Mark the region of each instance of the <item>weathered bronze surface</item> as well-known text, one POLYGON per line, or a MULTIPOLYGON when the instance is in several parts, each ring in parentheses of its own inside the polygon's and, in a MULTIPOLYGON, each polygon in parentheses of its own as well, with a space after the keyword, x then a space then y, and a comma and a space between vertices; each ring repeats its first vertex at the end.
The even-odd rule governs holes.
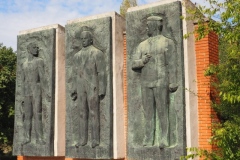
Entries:
POLYGON ((66 60, 67 80, 66 84, 67 90, 66 94, 67 96, 67 106, 66 147, 66 156, 69 157, 79 158, 110 159, 112 156, 112 113, 112 83, 111 40, 111 18, 109 17, 89 21, 70 24, 66 26, 66 31, 67 35, 66 40, 66 60))
POLYGON ((181 13, 181 2, 172 3, 127 13, 127 40, 128 62, 128 150, 128 159, 157 160, 155 159, 170 160, 180 158, 185 152, 185 127, 184 104, 184 93, 183 50, 182 23, 180 19, 181 13))
POLYGON ((18 51, 17 58, 18 56, 17 69, 16 96, 15 111, 15 121, 14 142, 13 155, 38 156, 53 156, 54 116, 54 78, 55 62, 54 64, 55 56, 55 29, 51 29, 18 36, 18 51))

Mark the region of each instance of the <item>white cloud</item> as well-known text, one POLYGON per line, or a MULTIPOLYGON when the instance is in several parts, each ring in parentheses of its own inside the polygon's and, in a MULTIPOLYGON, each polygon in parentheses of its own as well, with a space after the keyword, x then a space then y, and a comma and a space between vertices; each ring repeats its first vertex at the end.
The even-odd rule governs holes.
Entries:
MULTIPOLYGON (((121 4, 122 0, 96 0, 92 1, 88 0, 43 0, 39 1, 33 0, 0 0, 0 43, 4 43, 5 46, 12 47, 15 51, 17 48, 17 35, 20 31, 29 29, 48 25, 57 23, 64 26, 66 24, 67 20, 71 20, 77 18, 90 15, 98 14, 106 12, 115 11, 119 12, 119 8, 121 4)), ((158 1, 160 0, 138 0, 138 4, 141 5, 158 1)), ((199 2, 204 0, 192 0, 195 2, 199 1, 199 2)))
POLYGON ((8 47, 12 47, 15 51, 17 48, 17 35, 20 31, 39 27, 57 23, 63 26, 66 24, 67 20, 71 20, 77 18, 84 17, 82 16, 97 14, 110 11, 119 10, 120 0, 95 0, 94 2, 87 0, 52 0, 48 1, 44 0, 43 1, 25 0, 5 0, 5 2, 1 1, 0 6, 5 5, 5 9, 0 8, 0 43, 2 43, 8 47))

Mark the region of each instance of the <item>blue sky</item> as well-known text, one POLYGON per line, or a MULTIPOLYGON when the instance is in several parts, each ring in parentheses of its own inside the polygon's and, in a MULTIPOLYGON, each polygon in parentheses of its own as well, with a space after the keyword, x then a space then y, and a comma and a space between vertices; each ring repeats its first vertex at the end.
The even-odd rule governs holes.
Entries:
MULTIPOLYGON (((92 15, 115 11, 119 13, 119 8, 121 4, 122 0, 0 0, 0 43, 2 43, 8 47, 12 47, 15 52, 17 45, 17 36, 20 31, 43 26, 54 24, 59 24, 65 27, 66 21, 74 19, 92 15)), ((138 5, 142 5, 154 2, 161 1, 159 0, 138 0, 138 5)), ((206 0, 190 0, 193 2, 198 2, 202 3, 206 0)))

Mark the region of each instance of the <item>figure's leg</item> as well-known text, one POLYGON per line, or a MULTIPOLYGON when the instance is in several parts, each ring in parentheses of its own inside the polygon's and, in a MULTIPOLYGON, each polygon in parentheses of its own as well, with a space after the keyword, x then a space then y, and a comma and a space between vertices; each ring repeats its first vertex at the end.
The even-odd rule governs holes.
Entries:
POLYGON ((98 92, 96 88, 93 88, 95 89, 89 87, 89 89, 88 94, 89 92, 88 99, 88 103, 90 115, 91 120, 92 124, 91 126, 92 140, 92 148, 94 148, 100 144, 100 123, 99 106, 99 101, 98 92))
POLYGON ((72 140, 73 146, 77 146, 77 147, 79 146, 80 134, 80 109, 78 99, 75 101, 73 101, 73 103, 71 107, 71 120, 72 128, 73 138, 72 140))
POLYGON ((158 114, 159 120, 159 128, 161 132, 161 134, 159 140, 159 144, 160 148, 163 148, 169 146, 169 110, 169 105, 168 100, 169 94, 167 86, 163 86, 155 88, 154 89, 154 93, 156 104, 156 110, 158 114))
POLYGON ((87 144, 88 140, 88 111, 87 100, 87 96, 84 88, 82 87, 83 88, 79 88, 77 92, 79 93, 77 93, 78 99, 78 101, 77 101, 80 108, 80 120, 79 118, 80 128, 79 132, 80 140, 80 145, 83 146, 87 144))
POLYGON ((153 90, 149 88, 145 87, 142 87, 142 99, 143 109, 145 120, 145 125, 144 130, 145 128, 145 134, 143 144, 143 146, 153 146, 154 141, 155 123, 155 108, 154 103, 153 90))
POLYGON ((35 128, 36 136, 36 140, 38 144, 44 144, 46 143, 44 139, 43 130, 43 126, 42 109, 42 100, 43 98, 41 92, 40 85, 35 91, 35 93, 33 99, 33 111, 35 115, 35 128))
POLYGON ((24 113, 24 122, 23 126, 24 130, 24 142, 23 140, 22 145, 26 144, 31 142, 31 137, 32 123, 33 111, 32 100, 32 96, 25 96, 24 99, 24 105, 23 103, 24 107, 23 109, 24 113))

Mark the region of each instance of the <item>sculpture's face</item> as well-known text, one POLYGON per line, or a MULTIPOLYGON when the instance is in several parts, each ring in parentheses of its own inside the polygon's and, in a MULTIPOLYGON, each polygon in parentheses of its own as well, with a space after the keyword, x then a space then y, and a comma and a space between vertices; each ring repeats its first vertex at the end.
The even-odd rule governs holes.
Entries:
POLYGON ((39 47, 38 49, 37 45, 33 45, 31 48, 31 53, 33 56, 37 56, 38 55, 39 47))
POLYGON ((149 37, 152 37, 154 33, 155 32, 159 30, 160 32, 162 29, 162 22, 160 21, 147 21, 147 28, 146 29, 149 37))
POLYGON ((83 47, 86 47, 92 45, 92 41, 93 43, 92 38, 92 37, 90 33, 85 31, 84 30, 81 34, 81 38, 83 47))

